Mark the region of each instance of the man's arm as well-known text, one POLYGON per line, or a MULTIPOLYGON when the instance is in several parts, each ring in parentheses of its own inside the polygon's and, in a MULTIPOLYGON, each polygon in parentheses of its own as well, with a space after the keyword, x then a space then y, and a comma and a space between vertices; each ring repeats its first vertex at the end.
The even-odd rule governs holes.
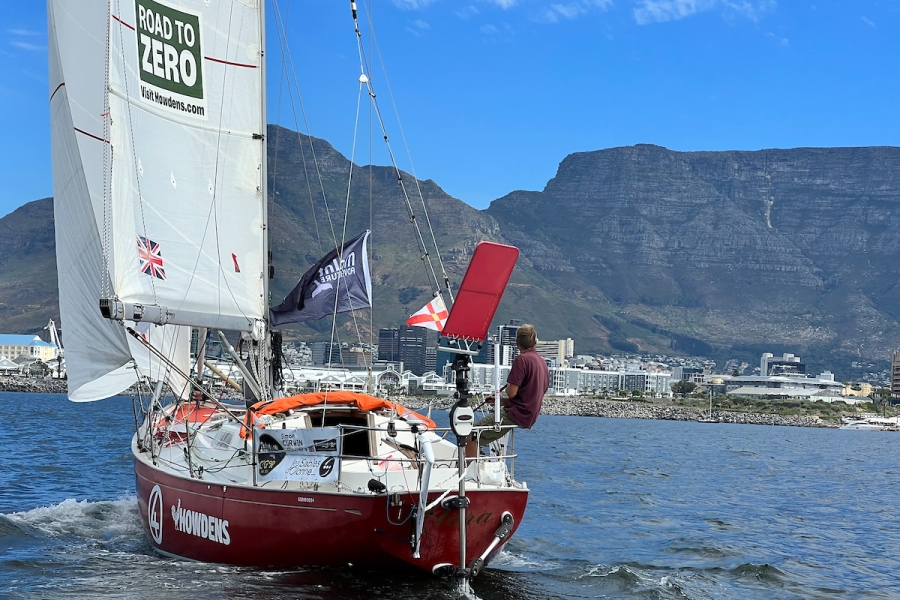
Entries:
POLYGON ((515 384, 507 384, 505 392, 506 392, 506 397, 501 399, 502 404, 507 404, 504 401, 516 396, 519 388, 519 386, 515 384))

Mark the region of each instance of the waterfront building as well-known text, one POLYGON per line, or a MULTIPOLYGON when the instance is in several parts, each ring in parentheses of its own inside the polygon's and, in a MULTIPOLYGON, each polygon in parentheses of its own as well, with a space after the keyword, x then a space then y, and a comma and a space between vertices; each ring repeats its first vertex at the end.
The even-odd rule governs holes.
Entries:
POLYGON ((782 375, 768 376, 755 375, 749 376, 720 376, 725 389, 725 393, 736 396, 776 399, 821 400, 830 401, 835 399, 840 400, 843 387, 842 383, 835 381, 833 373, 825 372, 816 377, 803 377, 782 375))
POLYGON ((358 366, 350 367, 306 367, 292 366, 284 370, 285 384, 290 393, 300 393, 341 390, 346 390, 385 396, 416 393, 449 395, 455 391, 455 383, 451 385, 446 383, 444 378, 430 371, 419 376, 407 370, 403 371, 396 369, 392 363, 385 367, 377 366, 370 371, 367 367, 358 366))
POLYGON ((40 360, 44 362, 48 362, 57 358, 59 351, 56 344, 46 342, 36 335, 28 335, 0 334, 0 354, 11 360, 24 356, 34 359, 40 360))
MULTIPOLYGON (((672 397, 670 385, 673 375, 669 372, 657 371, 609 371, 549 366, 550 384, 547 395, 552 396, 562 396, 616 394, 621 390, 631 393, 637 389, 645 395, 653 397, 672 397)), ((470 383, 473 391, 492 394, 494 365, 474 363, 470 367, 470 383)), ((500 386, 505 385, 510 370, 510 366, 500 366, 500 386)), ((448 367, 444 367, 444 380, 449 383, 453 382, 454 374, 448 367)))
POLYGON ((15 373, 19 370, 19 366, 15 361, 11 360, 4 356, 0 355, 0 375, 9 375, 15 373))

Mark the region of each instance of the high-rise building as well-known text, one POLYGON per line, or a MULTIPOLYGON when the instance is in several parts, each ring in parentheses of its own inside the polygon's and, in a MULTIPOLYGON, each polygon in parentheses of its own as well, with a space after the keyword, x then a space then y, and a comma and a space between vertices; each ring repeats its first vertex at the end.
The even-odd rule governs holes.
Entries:
POLYGON ((400 334, 400 330, 395 327, 393 328, 383 328, 379 330, 378 355, 378 360, 385 361, 395 362, 400 360, 399 344, 400 334))
POLYGON ((550 341, 538 341, 535 349, 540 356, 546 361, 554 366, 566 366, 566 359, 573 356, 573 347, 570 343, 571 339, 566 340, 550 341))
MULTIPOLYGON (((502 366, 510 366, 519 352, 516 342, 516 334, 521 323, 521 320, 510 320, 509 325, 503 325, 499 327, 500 341, 500 352, 501 350, 500 361, 502 366)), ((490 356, 492 362, 494 359, 492 350, 490 356)))
POLYGON ((437 348, 433 346, 426 346, 425 363, 425 371, 428 372, 436 371, 437 363, 437 348))
POLYGON ((891 395, 895 397, 900 397, 900 349, 893 351, 892 358, 891 381, 891 395))
POLYGON ((420 327, 415 327, 407 326, 400 329, 399 334, 399 358, 404 364, 404 369, 408 370, 417 375, 422 375, 427 371, 426 364, 427 329, 420 327))
POLYGON ((335 342, 316 341, 311 344, 312 358, 313 365, 318 366, 333 366, 338 367, 342 366, 341 345, 335 342))

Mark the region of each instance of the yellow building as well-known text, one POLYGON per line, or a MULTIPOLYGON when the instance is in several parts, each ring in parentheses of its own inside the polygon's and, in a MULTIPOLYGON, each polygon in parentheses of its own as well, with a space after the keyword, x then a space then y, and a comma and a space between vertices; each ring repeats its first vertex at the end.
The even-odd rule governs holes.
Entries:
POLYGON ((45 342, 35 335, 22 335, 0 334, 0 355, 12 360, 21 356, 26 356, 46 362, 53 360, 58 356, 58 349, 55 344, 45 342))
POLYGON ((873 392, 871 384, 867 383, 856 384, 861 388, 858 390, 854 390, 852 387, 853 384, 843 387, 841 393, 842 396, 850 396, 867 397, 873 392))

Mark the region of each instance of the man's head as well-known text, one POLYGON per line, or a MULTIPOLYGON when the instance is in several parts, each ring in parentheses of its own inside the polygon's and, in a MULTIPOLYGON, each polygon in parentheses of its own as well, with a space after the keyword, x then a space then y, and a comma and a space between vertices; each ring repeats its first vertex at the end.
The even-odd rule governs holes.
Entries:
POLYGON ((519 349, 522 351, 535 347, 537 343, 537 339, 535 330, 533 326, 529 324, 520 325, 516 334, 516 343, 519 349))

